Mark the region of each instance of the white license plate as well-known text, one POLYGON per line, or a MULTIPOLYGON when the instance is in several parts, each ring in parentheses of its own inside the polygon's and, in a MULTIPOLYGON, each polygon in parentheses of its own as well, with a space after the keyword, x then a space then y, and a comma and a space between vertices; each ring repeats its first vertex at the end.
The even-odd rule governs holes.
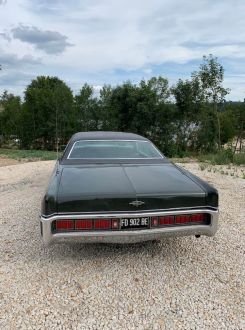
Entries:
POLYGON ((124 218, 120 219, 120 223, 121 229, 125 229, 136 228, 134 229, 141 228, 149 228, 150 220, 150 218, 148 217, 140 217, 138 218, 124 218))

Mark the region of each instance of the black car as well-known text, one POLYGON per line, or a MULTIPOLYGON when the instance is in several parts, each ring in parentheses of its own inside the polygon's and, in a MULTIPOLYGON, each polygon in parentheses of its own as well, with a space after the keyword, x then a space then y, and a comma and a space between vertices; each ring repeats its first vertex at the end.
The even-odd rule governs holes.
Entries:
POLYGON ((42 201, 41 218, 41 233, 45 244, 59 240, 76 239, 82 242, 94 242, 127 243, 159 239, 168 236, 202 235, 213 236, 217 230, 218 214, 218 193, 216 189, 186 170, 172 163, 147 139, 136 134, 116 132, 81 132, 72 136, 61 158, 57 161, 46 193, 42 201))

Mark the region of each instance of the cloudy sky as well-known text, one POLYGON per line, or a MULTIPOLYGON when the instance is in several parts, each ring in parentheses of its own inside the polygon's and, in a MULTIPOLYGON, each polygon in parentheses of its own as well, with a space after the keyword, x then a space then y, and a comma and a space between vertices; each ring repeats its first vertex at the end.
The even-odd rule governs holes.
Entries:
POLYGON ((5 89, 21 95, 27 84, 38 75, 54 75, 63 79, 76 94, 83 83, 87 82, 94 86, 96 91, 103 83, 115 85, 127 80, 137 83, 141 79, 161 75, 169 78, 170 84, 174 84, 178 78, 188 78, 193 71, 197 69, 202 59, 202 55, 211 53, 219 58, 225 69, 225 86, 232 89, 228 99, 237 100, 243 100, 245 96, 245 0, 107 0, 0 0, 0 63, 2 67, 0 74, 0 93, 5 89))

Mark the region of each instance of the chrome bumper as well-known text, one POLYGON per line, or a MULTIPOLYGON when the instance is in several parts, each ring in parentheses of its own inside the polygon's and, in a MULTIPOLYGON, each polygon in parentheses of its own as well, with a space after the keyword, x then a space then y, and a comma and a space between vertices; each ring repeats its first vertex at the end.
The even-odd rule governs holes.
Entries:
POLYGON ((203 209, 199 209, 170 211, 152 212, 132 213, 90 214, 74 215, 70 214, 62 215, 55 215, 47 218, 42 216, 40 216, 42 237, 45 245, 48 245, 55 242, 78 241, 82 243, 135 243, 144 241, 157 240, 166 237, 188 236, 193 235, 197 235, 214 236, 217 230, 218 222, 218 210, 203 209), (194 225, 190 226, 186 225, 171 227, 155 228, 136 230, 101 231, 86 231, 58 233, 52 233, 52 221, 60 219, 71 219, 108 218, 146 217, 170 215, 189 214, 194 213, 206 213, 210 214, 211 221, 209 225, 194 225))

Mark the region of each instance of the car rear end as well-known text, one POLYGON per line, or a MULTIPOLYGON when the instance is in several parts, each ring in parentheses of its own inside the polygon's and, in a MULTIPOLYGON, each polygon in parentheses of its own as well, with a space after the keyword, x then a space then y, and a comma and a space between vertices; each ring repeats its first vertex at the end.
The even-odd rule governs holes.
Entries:
POLYGON ((203 209, 173 210, 163 211, 145 212, 98 214, 57 215, 47 218, 41 217, 42 236, 45 244, 50 244, 51 242, 75 240, 85 243, 92 243, 96 242, 105 243, 134 243, 142 241, 157 240, 166 237, 170 237, 196 235, 200 235, 213 236, 217 230, 218 216, 218 209, 202 208, 203 209))
MULTIPOLYGON (((81 159, 77 158, 86 151, 91 156, 95 149, 97 155, 103 146, 109 153, 113 144, 113 155, 115 156, 114 140, 104 140, 97 141, 87 141, 84 147, 81 142, 75 150, 73 143, 66 151, 64 161, 58 162, 43 200, 41 218, 41 232, 45 244, 61 241, 76 240, 85 243, 101 242, 110 243, 132 243, 160 239, 164 237, 177 236, 200 235, 213 236, 217 230, 218 214, 218 191, 207 183, 185 170, 171 163, 158 152, 156 158, 135 158, 81 159), (74 148, 75 158, 68 158, 74 148), (102 147, 100 141, 104 141, 102 147)), ((131 142, 137 145, 138 141, 127 141, 123 156, 131 142)), ((123 148, 123 139, 118 142, 118 149, 123 148)), ((141 146, 146 153, 145 146, 140 145, 136 148, 137 152, 141 146)), ((152 155, 157 151, 153 147, 152 155)), ((140 144, 148 143, 146 140, 140 144)))

